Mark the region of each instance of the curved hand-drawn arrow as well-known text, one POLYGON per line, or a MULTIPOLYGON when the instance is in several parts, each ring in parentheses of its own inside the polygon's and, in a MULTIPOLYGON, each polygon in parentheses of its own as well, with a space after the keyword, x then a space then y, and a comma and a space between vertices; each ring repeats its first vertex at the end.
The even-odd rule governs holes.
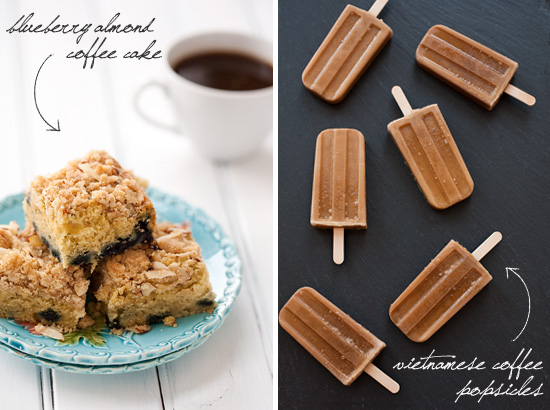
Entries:
POLYGON ((41 65, 37 73, 34 84, 34 98, 36 107, 38 112, 43 121, 51 128, 46 130, 49 131, 55 131, 59 132, 60 130, 59 120, 57 120, 57 128, 56 128, 46 121, 42 114, 41 113, 38 107, 36 95, 37 84, 38 76, 41 70, 45 63, 49 58, 53 56, 53 54, 47 57, 41 65))
POLYGON ((528 300, 529 303, 528 308, 527 318, 525 323, 521 331, 520 332, 512 341, 513 342, 519 338, 519 337, 525 329, 527 325, 529 319, 531 307, 530 296, 528 289, 526 284, 522 278, 517 272, 518 268, 512 268, 506 267, 506 271, 507 279, 509 278, 509 272, 513 273, 520 279, 524 286, 527 292, 528 300))

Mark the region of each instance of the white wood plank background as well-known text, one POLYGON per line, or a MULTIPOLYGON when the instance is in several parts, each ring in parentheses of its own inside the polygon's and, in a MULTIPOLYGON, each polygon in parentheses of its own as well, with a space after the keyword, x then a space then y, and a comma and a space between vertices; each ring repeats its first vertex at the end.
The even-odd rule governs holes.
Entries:
MULTIPOLYGON (((223 327, 198 349, 171 363, 147 371, 118 375, 78 375, 41 368, 1 352, 0 392, 2 409, 201 409, 272 409, 273 383, 272 337, 273 236, 273 141, 268 138, 261 150, 250 158, 233 164, 213 164, 198 154, 187 140, 142 121, 132 108, 132 98, 138 87, 161 72, 162 60, 139 62, 121 60, 97 61, 93 70, 81 68, 81 63, 64 59, 67 50, 77 49, 74 35, 9 34, 5 31, 22 15, 34 12, 36 22, 48 22, 59 13, 62 21, 105 23, 117 12, 121 13, 120 20, 147 23, 155 16, 154 34, 111 36, 106 44, 121 51, 130 47, 144 47, 156 38, 158 48, 165 51, 170 43, 185 34, 216 29, 232 29, 273 38, 273 0, 213 0, 209 1, 169 0, 160 2, 123 0, 115 2, 107 0, 80 2, 68 0, 45 1, 35 0, 0 0, 0 120, 2 125, 0 135, 0 198, 22 191, 35 175, 53 171, 92 148, 108 150, 126 166, 148 179, 151 185, 184 198, 212 215, 235 240, 243 261, 243 288, 234 308, 223 327), (44 66, 39 83, 38 102, 43 115, 51 123, 60 120, 62 133, 48 133, 34 106, 33 87, 37 70, 49 54, 55 54, 44 66)), ((144 105, 157 117, 170 119, 170 108, 161 94, 151 91, 145 95, 144 105)), ((80 44, 88 46, 95 33, 88 32, 80 44)))

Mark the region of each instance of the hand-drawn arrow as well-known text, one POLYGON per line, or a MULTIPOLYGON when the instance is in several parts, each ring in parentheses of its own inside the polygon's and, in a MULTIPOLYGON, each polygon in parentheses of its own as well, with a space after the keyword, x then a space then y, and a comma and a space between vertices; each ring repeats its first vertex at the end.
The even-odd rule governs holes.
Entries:
POLYGON ((48 59, 54 55, 52 54, 47 57, 42 64, 39 69, 37 73, 34 85, 34 98, 36 107, 38 112, 43 121, 51 128, 46 130, 49 131, 55 131, 59 132, 60 130, 59 120, 57 120, 57 128, 56 128, 46 121, 42 114, 41 113, 38 107, 36 95, 37 93, 37 82, 40 71, 48 59))
POLYGON ((506 267, 506 271, 507 279, 509 278, 509 272, 513 273, 520 279, 524 286, 527 292, 528 300, 529 304, 528 306, 528 310, 527 319, 521 331, 520 332, 512 341, 513 342, 519 338, 519 337, 525 329, 527 325, 529 319, 531 307, 530 296, 528 289, 526 284, 522 278, 517 272, 518 268, 512 268, 506 267))

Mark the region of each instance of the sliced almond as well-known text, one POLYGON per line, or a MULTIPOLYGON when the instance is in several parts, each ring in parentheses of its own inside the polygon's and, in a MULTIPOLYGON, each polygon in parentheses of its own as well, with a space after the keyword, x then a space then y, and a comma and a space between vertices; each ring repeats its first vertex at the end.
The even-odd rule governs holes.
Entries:
POLYGON ((157 243, 159 248, 167 252, 174 253, 181 253, 185 252, 185 244, 183 241, 167 235, 163 237, 157 239, 157 243))
POLYGON ((87 163, 80 163, 79 165, 78 163, 78 168, 82 171, 91 176, 98 181, 100 180, 100 175, 87 163))
POLYGON ((54 328, 45 326, 41 324, 37 324, 34 329, 35 329, 35 331, 43 335, 44 336, 57 340, 59 340, 63 341, 64 337, 62 333, 54 328))
POLYGON ((175 263, 173 263, 169 265, 169 269, 174 272, 181 278, 185 278, 186 281, 192 279, 192 275, 193 271, 192 270, 188 270, 184 267, 174 262, 175 263))
POLYGON ((155 283, 169 283, 174 281, 177 279, 177 275, 173 272, 169 270, 165 269, 161 270, 154 270, 148 271, 144 274, 148 279, 155 283))
POLYGON ((10 250, 8 249, 7 249, 0 247, 0 256, 4 256, 8 254, 9 252, 10 254, 10 250))
POLYGON ((145 296, 149 296, 156 288, 155 286, 149 283, 144 283, 139 286, 141 293, 145 296))
POLYGON ((158 239, 165 238, 163 239, 173 238, 177 238, 188 232, 189 231, 187 231, 183 229, 178 229, 176 228, 172 230, 171 233, 164 235, 158 238, 158 239))
POLYGON ((177 273, 180 267, 179 263, 173 262, 168 266, 168 269, 173 271, 177 273))
POLYGON ((158 270, 168 269, 169 268, 165 265, 163 263, 154 261, 152 264, 153 269, 158 270))

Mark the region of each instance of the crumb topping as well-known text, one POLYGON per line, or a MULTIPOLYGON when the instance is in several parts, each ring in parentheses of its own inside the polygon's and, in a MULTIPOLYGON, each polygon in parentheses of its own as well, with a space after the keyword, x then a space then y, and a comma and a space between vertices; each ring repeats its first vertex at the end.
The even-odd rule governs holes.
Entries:
POLYGON ((68 300, 80 300, 82 296, 86 294, 89 282, 86 278, 86 273, 83 268, 72 266, 64 268, 58 260, 54 258, 32 229, 28 228, 20 232, 17 223, 13 222, 8 225, 0 225, 0 289, 9 286, 19 286, 37 295, 48 295, 53 298, 68 300))
POLYGON ((163 319, 163 322, 166 327, 167 326, 173 327, 177 327, 177 325, 176 320, 174 316, 168 316, 163 319))
MULTIPOLYGON (((109 282, 115 282, 118 289, 124 289, 129 292, 142 294, 147 297, 159 286, 165 285, 189 287, 200 278, 196 277, 196 272, 201 272, 205 270, 204 262, 201 256, 200 247, 193 239, 188 225, 176 225, 164 222, 157 224, 153 235, 158 246, 154 248, 148 245, 142 245, 128 250, 122 254, 109 256, 100 262, 97 269, 105 276, 103 280, 109 282)), ((110 284, 103 282, 106 288, 111 288, 110 284)))
POLYGON ((78 328, 83 329, 90 327, 95 323, 95 319, 91 316, 87 314, 79 321, 78 326, 78 328))
POLYGON ((104 151, 92 151, 83 158, 69 162, 65 168, 48 176, 38 176, 32 182, 27 194, 31 201, 33 206, 38 207, 48 218, 57 219, 69 216, 79 216, 79 210, 84 209, 92 202, 101 206, 106 214, 121 218, 134 217, 145 206, 152 209, 152 205, 145 194, 142 186, 133 173, 122 168, 119 163, 104 151))

